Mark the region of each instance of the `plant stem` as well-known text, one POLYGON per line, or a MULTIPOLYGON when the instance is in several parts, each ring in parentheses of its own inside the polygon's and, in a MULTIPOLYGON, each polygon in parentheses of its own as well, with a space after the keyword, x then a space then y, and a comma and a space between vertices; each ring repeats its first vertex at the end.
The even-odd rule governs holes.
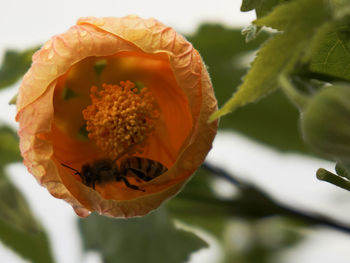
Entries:
POLYGON ((239 187, 243 184, 236 179, 230 174, 225 170, 219 167, 208 164, 210 163, 204 162, 202 165, 203 168, 212 173, 227 180, 231 183, 239 187))
POLYGON ((322 168, 319 168, 316 174, 318 179, 324 181, 328 182, 339 187, 344 189, 350 191, 350 181, 332 173, 322 168))
MULTIPOLYGON (((246 183, 241 182, 231 174, 223 169, 210 164, 206 162, 203 166, 203 168, 211 172, 215 175, 225 179, 239 188, 242 193, 242 196, 247 200, 244 200, 244 207, 250 210, 243 211, 245 215, 254 215, 255 218, 261 218, 265 216, 271 216, 275 215, 293 217, 307 222, 316 225, 321 225, 345 232, 350 234, 350 226, 342 224, 331 218, 321 215, 314 213, 309 213, 287 205, 274 200, 257 186, 255 185, 253 186, 246 183), (257 194, 258 199, 253 196, 252 200, 249 200, 252 194, 257 194), (269 211, 265 212, 265 206, 269 211), (250 192, 247 191, 248 188, 250 192), (256 210, 256 213, 253 211, 256 210), (252 189, 254 190, 252 193, 252 189)), ((325 178, 332 180, 335 179, 331 176, 330 178, 328 173, 325 178)), ((346 181, 339 177, 334 181, 339 181, 339 179, 346 181)), ((350 183, 348 182, 347 187, 348 185, 350 191, 350 183)), ((235 210, 235 207, 231 208, 235 210)))
POLYGON ((278 81, 282 89, 289 99, 301 110, 306 106, 308 101, 308 97, 300 92, 295 88, 293 86, 284 74, 281 74, 278 79, 278 81))

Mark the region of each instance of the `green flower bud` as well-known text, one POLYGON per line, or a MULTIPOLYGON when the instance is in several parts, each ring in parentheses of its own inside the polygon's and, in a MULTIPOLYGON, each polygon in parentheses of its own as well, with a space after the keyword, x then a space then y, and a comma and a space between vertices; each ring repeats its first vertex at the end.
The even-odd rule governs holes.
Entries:
POLYGON ((350 164, 350 86, 338 84, 337 85, 324 88, 311 98, 304 108, 302 113, 301 124, 302 131, 305 141, 309 143, 316 150, 333 160, 342 162, 344 165, 350 164))

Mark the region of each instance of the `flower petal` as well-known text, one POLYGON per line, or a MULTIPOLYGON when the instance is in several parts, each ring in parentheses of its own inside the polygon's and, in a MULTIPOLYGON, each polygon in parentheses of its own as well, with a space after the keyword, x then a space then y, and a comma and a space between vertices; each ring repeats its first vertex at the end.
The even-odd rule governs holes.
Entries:
MULTIPOLYGON (((144 215, 156 208, 164 201, 178 192, 187 180, 202 163, 211 147, 217 128, 217 122, 208 123, 209 116, 217 109, 217 105, 210 80, 204 64, 198 52, 178 33, 154 19, 144 19, 134 16, 119 18, 82 18, 65 33, 53 37, 33 57, 33 64, 23 79, 17 102, 17 114, 16 119, 19 123, 20 148, 24 159, 24 163, 41 184, 47 188, 53 196, 64 199, 71 204, 79 216, 88 216, 90 211, 95 210, 101 214, 117 217, 128 217, 144 215), (176 84, 186 98, 183 102, 189 113, 189 118, 179 110, 178 116, 184 116, 184 128, 179 139, 173 139, 167 142, 167 138, 160 135, 164 129, 174 129, 181 124, 181 118, 175 119, 164 110, 165 122, 167 128, 159 126, 159 130, 150 141, 153 146, 147 150, 155 153, 157 148, 172 152, 169 158, 162 161, 166 164, 172 164, 168 172, 146 183, 147 191, 144 193, 123 187, 115 191, 115 185, 111 191, 112 186, 106 185, 104 191, 100 193, 81 183, 60 164, 60 155, 56 153, 57 143, 53 145, 53 140, 59 138, 59 133, 55 132, 53 99, 55 90, 59 85, 59 79, 67 73, 73 66, 89 57, 114 57, 119 54, 131 54, 136 53, 142 56, 153 56, 170 64, 169 76, 173 76, 176 84), (168 142, 174 146, 166 146, 168 142)), ((164 96, 158 98, 161 107, 163 100, 165 105, 169 99, 164 96)), ((78 142, 75 147, 81 147, 78 142)))

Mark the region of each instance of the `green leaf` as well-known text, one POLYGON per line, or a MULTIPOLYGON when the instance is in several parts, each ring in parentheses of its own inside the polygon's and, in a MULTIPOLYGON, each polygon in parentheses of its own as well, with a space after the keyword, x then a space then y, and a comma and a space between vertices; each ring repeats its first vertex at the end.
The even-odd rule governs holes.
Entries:
POLYGON ((260 142, 264 143, 281 151, 291 151, 309 154, 313 154, 305 143, 304 143, 299 131, 299 113, 298 111, 281 91, 279 90, 257 103, 253 103, 239 109, 229 116, 220 120, 220 127, 233 129, 260 142))
POLYGON ((256 13, 258 18, 262 17, 266 15, 273 10, 276 6, 280 4, 289 1, 287 0, 243 0, 242 3, 240 10, 243 12, 250 11, 254 9, 255 9, 256 13))
POLYGON ((32 56, 34 52, 38 50, 38 46, 34 48, 31 48, 23 51, 9 50, 5 53, 0 70, 0 89, 14 84, 17 80, 23 76, 30 66, 32 61, 32 56))
POLYGON ((0 126, 0 167, 4 167, 5 165, 10 163, 15 162, 21 161, 22 157, 21 157, 18 145, 18 139, 17 135, 12 129, 7 126, 0 126))
POLYGON ((207 246, 205 242, 192 233, 175 228, 171 220, 164 209, 158 209, 158 210, 142 218, 126 219, 115 219, 104 217, 94 214, 86 219, 79 219, 79 225, 84 243, 86 249, 98 250, 101 254, 105 263, 123 262, 164 263, 162 262, 175 263, 181 263, 187 261, 191 253, 207 246))
POLYGON ((257 101, 278 88, 277 79, 280 73, 291 71, 300 58, 303 56, 315 33, 320 26, 327 22, 330 16, 330 9, 327 1, 313 0, 296 0, 277 7, 268 15, 254 22, 259 26, 266 26, 281 30, 285 32, 277 34, 271 39, 259 50, 258 54, 245 78, 243 83, 234 95, 219 111, 212 115, 211 120, 213 120, 231 112, 241 106, 257 101))
POLYGON ((301 238, 296 238, 295 232, 286 231, 289 221, 276 217, 269 217, 272 215, 279 215, 279 212, 284 212, 267 195, 255 188, 238 183, 240 191, 232 198, 223 199, 216 196, 213 190, 213 180, 219 175, 211 173, 208 169, 200 168, 182 191, 174 198, 167 203, 166 207, 174 217, 192 226, 203 229, 213 235, 219 243, 223 252, 223 262, 260 262, 270 262, 278 250, 286 247, 290 247, 298 242, 301 238), (240 246, 235 240, 236 233, 238 239, 245 240, 246 246, 240 246), (266 220, 266 217, 275 218, 272 220, 266 220), (239 225, 234 228, 236 232, 232 231, 235 224, 239 225), (267 227, 271 229, 266 230, 267 227))
POLYGON ((221 239, 226 225, 232 218, 259 219, 274 215, 278 215, 283 212, 279 205, 267 194, 254 186, 237 182, 239 194, 232 198, 223 199, 218 197, 213 191, 213 181, 218 175, 214 174, 203 168, 200 168, 194 177, 179 194, 178 196, 167 203, 167 207, 173 216, 191 225, 195 225, 208 231, 215 235, 217 238, 221 239))
POLYGON ((349 29, 350 23, 347 21, 341 25, 330 25, 324 30, 323 35, 318 38, 316 44, 317 44, 313 50, 311 57, 310 66, 310 70, 317 73, 320 73, 344 79, 345 80, 350 80, 350 27, 349 29))
POLYGON ((231 210, 224 202, 222 204, 216 197, 211 186, 212 182, 211 178, 213 175, 203 168, 199 168, 188 184, 184 188, 176 197, 167 202, 166 207, 172 216, 187 224, 201 228, 209 232, 214 235, 219 239, 221 239, 227 223, 230 220, 231 210))
MULTIPOLYGON (((278 90, 258 103, 253 103, 239 109, 234 113, 220 120, 220 129, 226 129, 235 130, 260 142, 267 144, 280 150, 289 151, 309 152, 302 139, 299 133, 299 114, 297 110, 282 93, 278 90)), ((199 51, 208 67, 219 105, 231 96, 232 92, 227 86, 229 84, 233 86, 238 86, 246 70, 240 61, 257 49, 268 36, 265 32, 261 32, 255 40, 246 44, 239 31, 235 29, 230 29, 217 25, 202 25, 196 33, 197 34, 187 37, 199 51)))
POLYGON ((241 6, 240 10, 243 12, 250 11, 254 9, 258 6, 259 6, 262 1, 263 0, 243 0, 241 6))
MULTIPOLYGON (((263 17, 272 11, 278 5, 288 1, 289 0, 244 0, 242 1, 241 10, 242 12, 249 11, 255 9, 256 14, 257 18, 263 17)), ((260 31, 262 27, 251 24, 242 30, 242 34, 246 36, 246 42, 252 41, 260 31)))
POLYGON ((264 220, 252 221, 245 221, 233 220, 230 226, 231 231, 227 234, 224 245, 224 254, 225 258, 224 263, 230 263, 234 262, 245 263, 268 263, 275 262, 278 255, 286 249, 292 249, 292 247, 298 244, 303 238, 305 234, 304 232, 298 230, 296 222, 278 217, 272 217, 264 220), (244 245, 243 246, 231 236, 239 236, 239 240, 244 240, 244 245))
POLYGON ((54 262, 50 249, 48 238, 44 230, 32 214, 30 209, 24 197, 8 179, 4 171, 5 164, 6 165, 13 162, 17 162, 22 159, 20 153, 18 145, 18 139, 16 133, 10 128, 6 126, 0 126, 0 212, 0 241, 24 258, 37 263, 47 263, 54 262))
POLYGON ((342 177, 347 178, 349 181, 350 179, 350 174, 349 167, 339 162, 337 162, 335 168, 335 170, 337 174, 338 175, 342 177))
POLYGON ((237 86, 241 81, 241 77, 246 71, 245 62, 262 43, 270 36, 266 32, 261 32, 253 42, 246 43, 244 37, 242 37, 240 29, 230 29, 221 25, 209 24, 202 24, 195 34, 187 37, 189 40, 200 53, 208 67, 215 91, 216 96, 220 105, 225 100, 232 95, 232 90, 227 86, 237 86))
POLYGON ((54 262, 49 243, 46 233, 31 213, 30 209, 25 199, 22 195, 8 180, 3 171, 0 171, 0 239, 4 244, 6 246, 10 248, 24 258, 32 262, 41 263, 49 263, 54 262))

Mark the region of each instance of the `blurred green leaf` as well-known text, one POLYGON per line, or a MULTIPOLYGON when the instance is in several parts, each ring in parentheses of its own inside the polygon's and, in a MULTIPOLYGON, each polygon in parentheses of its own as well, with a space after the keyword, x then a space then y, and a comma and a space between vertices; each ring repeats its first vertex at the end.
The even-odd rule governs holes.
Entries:
MULTIPOLYGON (((247 136, 281 150, 298 151, 306 153, 308 151, 299 133, 298 124, 299 114, 297 110, 282 93, 278 90, 258 103, 249 104, 220 120, 220 128, 227 129, 232 129, 240 132, 247 136)), ((217 25, 202 25, 196 34, 188 37, 189 39, 200 52, 209 70, 215 91, 215 93, 220 105, 232 95, 232 91, 229 86, 235 87, 239 85, 242 77, 247 69, 238 62, 248 54, 254 52, 268 36, 265 32, 261 32, 255 40, 246 44, 244 39, 241 35, 239 30, 230 29, 217 25)))
POLYGON ((191 253, 207 246, 205 242, 192 233, 175 228, 171 220, 164 209, 158 209, 158 210, 142 218, 126 219, 115 219, 104 217, 94 214, 86 219, 79 219, 79 225, 84 243, 85 249, 97 250, 101 253, 105 263, 123 262, 164 263, 162 262, 173 263, 182 263, 187 261, 191 253))
POLYGON ((263 1, 261 0, 242 0, 242 2, 241 6, 240 11, 244 12, 253 10, 254 9, 263 1))
POLYGON ((280 4, 289 1, 287 0, 243 0, 242 2, 241 9, 239 9, 243 12, 248 11, 255 9, 256 13, 258 18, 262 17, 266 15, 273 10, 276 6, 280 4))
POLYGON ((291 103, 283 93, 279 90, 255 104, 250 104, 238 109, 231 115, 221 119, 220 124, 221 127, 236 130, 247 136, 280 150, 297 152, 309 154, 313 154, 305 143, 304 143, 299 131, 299 112, 291 103))
POLYGON ((291 2, 277 7, 268 15, 257 20, 253 23, 259 26, 266 26, 285 31, 283 33, 277 34, 271 39, 260 49, 256 58, 253 63, 251 68, 244 78, 244 81, 232 98, 217 112, 213 114, 211 119, 217 118, 229 113, 241 106, 257 101, 277 89, 277 78, 281 72, 290 72, 304 53, 306 48, 311 41, 313 36, 319 27, 329 20, 330 14, 328 3, 327 1, 313 0, 296 0, 291 2))
POLYGON ((294 221, 284 219, 277 217, 267 218, 269 219, 248 221, 236 220, 232 221, 227 230, 223 245, 225 256, 224 263, 230 263, 234 262, 245 263, 264 263, 277 262, 276 257, 285 249, 290 249, 303 240, 304 234, 297 226, 294 221))
POLYGON ((19 191, 11 184, 2 170, 0 172, 0 239, 5 245, 13 250, 21 256, 26 259, 36 263, 49 263, 54 262, 49 243, 46 233, 31 213, 30 209, 25 199, 19 191))
POLYGON ((221 238, 226 224, 230 217, 231 212, 231 208, 220 202, 215 195, 211 186, 212 182, 212 174, 200 167, 185 188, 173 199, 166 203, 166 207, 172 216, 187 224, 201 228, 209 232, 218 238, 221 238))
POLYGON ((7 164, 20 161, 22 159, 19 151, 17 134, 8 126, 0 126, 0 211, 0 241, 24 258, 36 263, 49 263, 54 262, 51 252, 48 238, 45 232, 32 213, 24 197, 8 179, 4 169, 7 164))
POLYGON ((19 144, 17 134, 10 127, 6 126, 0 126, 0 167, 4 167, 5 165, 13 162, 17 162, 21 161, 22 157, 21 157, 18 144, 19 144))
POLYGON ((217 175, 210 172, 209 165, 199 169, 195 175, 182 191, 174 198, 167 203, 166 206, 172 216, 192 226, 198 227, 213 235, 221 246, 223 253, 222 263, 240 262, 241 263, 266 263, 270 262, 280 250, 294 245, 301 241, 301 236, 294 225, 294 221, 272 216, 285 215, 285 211, 280 207, 266 194, 257 188, 237 182, 238 190, 238 194, 231 198, 225 199, 219 198, 213 191, 213 180, 217 179, 217 175))
POLYGON ((344 165, 343 163, 339 162, 337 162, 335 168, 335 170, 337 174, 338 175, 342 177, 347 178, 349 181, 350 179, 350 173, 348 165, 344 165))
POLYGON ((238 193, 235 197, 227 199, 219 198, 213 191, 213 179, 217 179, 218 174, 211 173, 208 169, 200 168, 183 190, 173 199, 167 203, 167 207, 173 216, 191 225, 195 225, 208 231, 219 238, 223 233, 224 228, 228 221, 232 218, 259 219, 275 215, 280 215, 285 213, 284 209, 279 206, 270 196, 263 191, 252 185, 238 183, 238 193))
POLYGON ((32 61, 32 56, 34 52, 38 50, 38 46, 34 48, 32 48, 22 51, 12 50, 8 50, 5 52, 3 60, 0 69, 0 89, 14 84, 17 80, 23 76, 30 66, 32 61))

